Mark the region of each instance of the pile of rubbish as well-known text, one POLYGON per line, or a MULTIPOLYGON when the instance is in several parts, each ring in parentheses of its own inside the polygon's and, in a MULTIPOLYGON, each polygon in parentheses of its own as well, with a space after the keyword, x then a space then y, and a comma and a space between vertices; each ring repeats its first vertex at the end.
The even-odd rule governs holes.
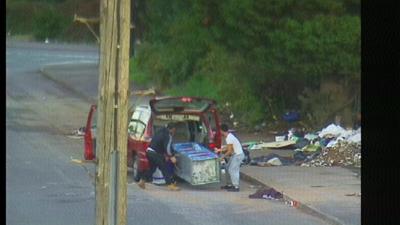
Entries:
POLYGON ((323 148, 318 156, 312 159, 308 162, 301 163, 301 166, 305 166, 309 167, 311 166, 315 167, 320 166, 348 166, 361 167, 361 144, 359 143, 340 142, 332 147, 323 148))
POLYGON ((284 140, 271 143, 253 142, 249 143, 244 147, 249 150, 252 150, 264 148, 280 148, 293 149, 295 152, 292 159, 285 158, 275 154, 271 154, 267 156, 258 157, 251 160, 250 165, 267 166, 289 165, 289 164, 309 167, 332 166, 348 166, 361 167, 361 126, 356 130, 347 129, 347 130, 338 125, 331 124, 319 132, 303 134, 295 129, 290 129, 284 136, 284 140), (271 162, 272 159, 274 163, 271 162))
POLYGON ((318 133, 318 137, 314 139, 314 146, 321 146, 319 153, 313 158, 307 162, 305 162, 300 166, 348 166, 361 167, 361 127, 356 130, 346 130, 339 126, 334 124, 332 124, 322 130, 318 133))

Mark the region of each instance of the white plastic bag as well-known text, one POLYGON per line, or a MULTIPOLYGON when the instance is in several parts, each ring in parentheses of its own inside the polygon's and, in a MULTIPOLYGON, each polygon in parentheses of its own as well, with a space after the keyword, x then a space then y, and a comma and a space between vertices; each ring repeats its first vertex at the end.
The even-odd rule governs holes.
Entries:
POLYGON ((159 185, 164 184, 166 184, 165 180, 161 171, 157 168, 153 174, 153 176, 152 174, 153 179, 152 183, 155 184, 159 185))
POLYGON ((282 164, 279 158, 275 157, 267 161, 267 164, 275 166, 279 166, 282 165, 282 164))

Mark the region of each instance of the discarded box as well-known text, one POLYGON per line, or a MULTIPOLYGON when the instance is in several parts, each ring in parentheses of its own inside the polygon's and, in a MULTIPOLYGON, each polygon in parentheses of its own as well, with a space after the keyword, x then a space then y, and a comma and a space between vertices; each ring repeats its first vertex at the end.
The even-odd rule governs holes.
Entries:
POLYGON ((174 147, 176 154, 177 162, 175 170, 175 174, 179 177, 183 179, 192 185, 199 185, 220 182, 221 173, 220 166, 220 161, 217 155, 198 143, 191 142, 189 143, 183 143, 175 144, 174 147))

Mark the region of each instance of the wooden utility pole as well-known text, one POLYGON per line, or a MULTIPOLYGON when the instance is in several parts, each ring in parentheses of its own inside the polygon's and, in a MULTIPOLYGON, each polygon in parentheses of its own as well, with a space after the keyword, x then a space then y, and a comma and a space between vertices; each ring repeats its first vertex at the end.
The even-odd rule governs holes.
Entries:
POLYGON ((100 48, 99 79, 98 114, 97 153, 98 165, 96 169, 96 225, 126 225, 127 199, 127 148, 128 102, 129 80, 129 60, 130 38, 130 0, 101 0, 100 7, 100 48))

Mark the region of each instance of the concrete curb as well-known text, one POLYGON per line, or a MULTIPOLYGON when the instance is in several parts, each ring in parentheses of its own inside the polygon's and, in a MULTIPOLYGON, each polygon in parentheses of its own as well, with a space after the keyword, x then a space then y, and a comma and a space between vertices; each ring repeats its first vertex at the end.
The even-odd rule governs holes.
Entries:
MULTIPOLYGON (((308 214, 319 218, 330 224, 335 225, 345 225, 344 223, 337 218, 330 215, 324 213, 312 207, 298 201, 289 196, 288 197, 285 193, 281 193, 283 194, 283 199, 286 201, 295 201, 299 202, 299 204, 296 208, 301 211, 308 214)), ((269 188, 273 188, 261 181, 242 172, 240 172, 240 178, 250 183, 251 183, 264 187, 269 188)))
POLYGON ((61 86, 69 91, 70 91, 76 95, 80 98, 89 103, 92 104, 95 102, 97 102, 97 100, 92 98, 91 97, 86 95, 80 91, 72 87, 65 82, 56 78, 53 76, 47 71, 48 67, 54 66, 52 65, 45 65, 47 66, 43 66, 40 70, 40 73, 45 77, 61 86))

